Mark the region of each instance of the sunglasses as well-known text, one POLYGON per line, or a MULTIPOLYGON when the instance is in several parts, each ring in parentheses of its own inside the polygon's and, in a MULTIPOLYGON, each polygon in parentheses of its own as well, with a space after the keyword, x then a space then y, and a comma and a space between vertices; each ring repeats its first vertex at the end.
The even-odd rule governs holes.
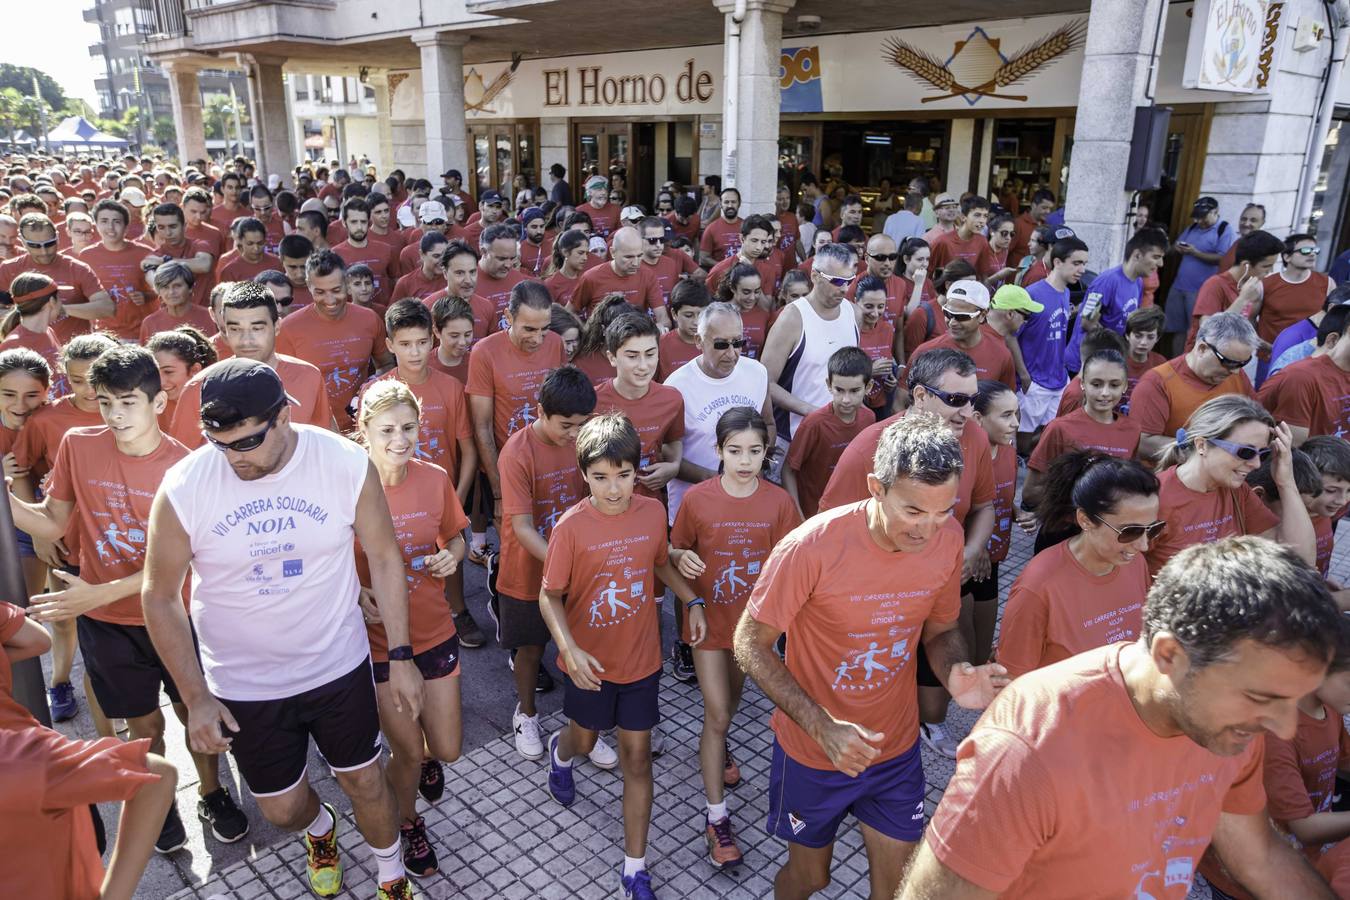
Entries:
POLYGON ((1309 247, 1305 246, 1296 249, 1294 252, 1304 256, 1318 256, 1320 253, 1320 247, 1312 246, 1309 247))
POLYGON ((46 241, 34 241, 27 239, 23 240, 24 245, 31 249, 48 249, 58 245, 58 239, 54 238, 46 241))
POLYGON ((269 216, 273 211, 274 207, 269 205, 264 207, 251 207, 252 211, 261 216, 269 216))
POLYGON ((962 312, 954 311, 944 306, 942 309, 944 317, 950 321, 965 322, 978 318, 981 313, 962 312))
POLYGON ((716 339, 712 341, 713 349, 719 351, 725 351, 732 348, 739 350, 743 349, 749 343, 744 337, 735 339, 716 339))
POLYGON ((1227 357, 1222 354, 1213 346, 1209 346, 1209 349, 1224 368, 1230 371, 1237 371, 1245 367, 1251 361, 1251 357, 1245 360, 1235 360, 1227 357))
POLYGON ((280 410, 270 417, 262 430, 256 433, 231 442, 220 441, 210 435, 205 429, 201 431, 207 441, 221 451, 248 452, 254 450, 263 443, 267 435, 277 422, 280 410))
POLYGON ((654 246, 666 244, 666 238, 662 236, 660 237, 647 237, 645 239, 648 244, 654 246))
POLYGON ((880 262, 894 262, 899 259, 899 253, 891 253, 889 254, 868 254, 870 259, 880 262))
POLYGON ((1000 230, 993 233, 998 236, 1007 238, 1011 238, 1015 236, 1015 230, 1000 230))
POLYGON ((1167 524, 1164 520, 1159 520, 1147 525, 1132 524, 1123 526, 1118 528, 1097 516, 1093 516, 1098 523, 1107 527, 1117 534, 1118 540, 1121 544, 1128 544, 1136 542, 1142 537, 1151 542, 1157 539, 1167 524))
POLYGON ((1271 447, 1258 448, 1251 445, 1234 442, 1219 438, 1208 438, 1208 441, 1231 455, 1244 462, 1256 459, 1264 460, 1271 454, 1271 447))
POLYGON ((836 288, 845 288, 851 284, 856 278, 856 274, 851 276, 843 277, 838 277, 829 275, 818 268, 813 268, 813 271, 836 288))
POLYGON ((622 196, 615 194, 610 194, 607 198, 611 201, 618 202, 622 200, 622 196))
POLYGON ((973 403, 975 396, 968 394, 943 391, 927 383, 920 383, 920 385, 942 401, 946 405, 953 408, 961 408, 973 403))

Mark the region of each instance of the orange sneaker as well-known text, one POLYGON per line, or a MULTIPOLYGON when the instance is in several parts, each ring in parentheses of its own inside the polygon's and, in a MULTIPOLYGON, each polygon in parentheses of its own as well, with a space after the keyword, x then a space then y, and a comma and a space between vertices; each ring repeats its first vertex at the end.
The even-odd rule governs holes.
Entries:
POLYGON ((742 855, 736 843, 729 816, 715 823, 708 821, 705 828, 705 840, 707 844, 709 861, 718 869, 739 866, 742 861, 742 855))

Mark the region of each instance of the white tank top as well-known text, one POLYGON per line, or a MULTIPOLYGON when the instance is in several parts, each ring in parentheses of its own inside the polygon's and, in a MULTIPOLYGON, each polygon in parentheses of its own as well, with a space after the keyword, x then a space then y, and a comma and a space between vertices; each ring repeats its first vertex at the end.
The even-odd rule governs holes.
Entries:
POLYGON ((242 481, 229 466, 225 454, 207 443, 177 463, 167 472, 161 488, 189 537, 192 554, 191 617, 198 636, 202 666, 209 690, 219 698, 247 701, 283 699, 326 684, 356 668, 369 653, 369 643, 358 603, 359 586, 355 568, 353 520, 369 462, 363 448, 331 432, 308 425, 291 425, 299 435, 295 453, 281 470, 254 481, 242 481))
MULTIPOLYGON (((859 336, 853 304, 847 300, 842 301, 838 309, 838 316, 832 320, 823 319, 814 309, 807 297, 800 297, 791 304, 798 312, 802 321, 801 336, 785 364, 778 383, 793 395, 817 408, 831 401, 826 381, 829 357, 839 348, 859 345, 859 336)), ((776 422, 780 432, 790 439, 803 417, 794 412, 788 414, 786 419, 776 407, 776 422)))

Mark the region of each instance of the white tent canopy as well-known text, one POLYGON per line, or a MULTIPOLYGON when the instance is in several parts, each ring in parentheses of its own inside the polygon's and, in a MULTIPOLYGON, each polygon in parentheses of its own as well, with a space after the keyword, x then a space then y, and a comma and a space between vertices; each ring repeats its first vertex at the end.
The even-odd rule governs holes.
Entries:
POLYGON ((66 147, 70 146, 85 147, 125 147, 129 145, 128 141, 100 130, 82 116, 76 115, 66 119, 48 133, 47 142, 51 145, 66 147))

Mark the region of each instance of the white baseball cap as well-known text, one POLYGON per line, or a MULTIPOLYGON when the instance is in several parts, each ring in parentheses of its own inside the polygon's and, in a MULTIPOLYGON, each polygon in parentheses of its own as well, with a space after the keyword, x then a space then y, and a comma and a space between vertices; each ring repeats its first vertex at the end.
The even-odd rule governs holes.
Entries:
POLYGON ((448 214, 444 205, 437 201, 429 200, 422 203, 419 208, 419 216, 422 221, 439 221, 444 222, 448 221, 448 214))
POLYGON ((987 310, 990 306, 990 295, 986 286, 981 282, 974 280, 962 280, 954 283, 946 290, 946 297, 950 300, 961 300, 982 310, 987 310))
POLYGON ((147 203, 147 199, 144 193, 138 188, 133 186, 123 189, 120 193, 118 199, 125 204, 137 208, 144 207, 147 203))
POLYGON ((646 214, 644 210, 639 206, 635 205, 630 205, 622 209, 620 215, 621 220, 626 222, 645 218, 646 214))

